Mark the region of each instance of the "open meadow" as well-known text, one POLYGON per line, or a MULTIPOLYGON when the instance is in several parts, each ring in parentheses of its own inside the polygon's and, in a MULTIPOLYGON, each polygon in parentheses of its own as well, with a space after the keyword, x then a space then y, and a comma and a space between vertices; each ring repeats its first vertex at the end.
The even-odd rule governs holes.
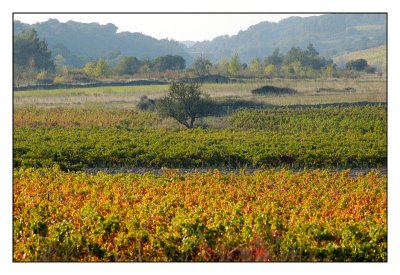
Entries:
POLYGON ((169 85, 130 86, 21 91, 14 92, 14 164, 14 261, 302 261, 387 261, 387 88, 386 77, 371 75, 353 79, 272 79, 220 84, 204 83, 200 88, 217 105, 214 114, 196 120, 194 129, 187 129, 171 118, 162 117, 154 110, 141 110, 137 105, 145 97, 157 101, 168 92, 169 85), (294 94, 272 95, 255 94, 250 91, 266 85, 294 89, 294 94))
MULTIPOLYGON (((216 99, 224 99, 229 98, 246 100, 275 105, 318 104, 344 102, 386 102, 386 78, 377 76, 365 76, 361 79, 278 79, 251 81, 236 83, 226 83, 222 84, 212 83, 203 83, 201 90, 216 99), (251 90, 255 89, 264 85, 271 85, 279 87, 289 87, 299 92, 292 96, 259 96, 251 94, 251 90)), ((131 86, 87 88, 44 90, 20 91, 14 93, 14 107, 23 107, 31 105, 38 107, 91 107, 95 106, 109 108, 120 108, 133 109, 136 104, 143 95, 155 99, 165 95, 168 89, 168 85, 149 85, 147 86, 131 86)))

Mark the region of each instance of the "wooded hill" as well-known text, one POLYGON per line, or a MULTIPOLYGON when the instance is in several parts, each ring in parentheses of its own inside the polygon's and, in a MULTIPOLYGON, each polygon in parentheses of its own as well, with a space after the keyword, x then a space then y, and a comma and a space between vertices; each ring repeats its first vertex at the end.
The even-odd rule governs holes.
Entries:
POLYGON ((17 34, 26 29, 34 28, 37 31, 39 38, 44 39, 48 44, 49 50, 52 52, 53 56, 60 55, 65 59, 65 64, 75 67, 80 67, 91 60, 101 58, 112 63, 117 61, 119 56, 134 56, 140 59, 153 59, 159 56, 170 54, 182 56, 188 63, 192 62, 192 58, 185 50, 185 46, 176 41, 164 39, 159 40, 141 33, 122 32, 117 33, 118 28, 114 24, 101 25, 97 23, 82 23, 71 21, 63 23, 55 19, 52 19, 45 22, 30 25, 18 21, 14 21, 14 33, 17 34))
POLYGON ((298 47, 305 48, 310 42, 317 48, 322 56, 331 57, 348 52, 356 51, 378 46, 386 43, 386 25, 387 19, 386 14, 326 14, 328 15, 315 16, 303 18, 301 17, 292 17, 282 20, 278 23, 264 22, 251 26, 245 31, 240 31, 237 35, 231 36, 221 36, 217 37, 211 41, 206 41, 194 44, 188 51, 193 55, 202 54, 209 56, 212 61, 216 61, 224 57, 228 58, 233 54, 237 52, 243 62, 247 62, 253 58, 258 57, 262 58, 271 54, 278 47, 283 54, 293 47, 298 47))
POLYGON ((325 14, 325 15, 306 17, 292 17, 282 20, 278 23, 262 22, 232 36, 219 36, 210 41, 183 44, 177 41, 164 39, 159 40, 141 33, 117 32, 117 28, 114 24, 101 25, 97 23, 82 23, 71 21, 62 23, 54 19, 30 25, 14 20, 14 29, 15 35, 25 29, 33 28, 37 30, 38 36, 46 41, 53 56, 60 55, 65 59, 65 64, 75 67, 79 67, 91 60, 101 58, 112 64, 116 62, 119 56, 134 56, 140 59, 152 59, 166 54, 179 55, 185 59, 187 68, 191 66, 194 59, 200 55, 207 56, 213 63, 218 61, 222 58, 229 58, 237 52, 241 62, 247 63, 255 57, 264 58, 272 54, 275 48, 279 48, 281 53, 285 53, 293 47, 299 47, 304 48, 311 43, 317 48, 322 56, 331 57, 346 53, 378 46, 386 43, 386 26, 387 18, 386 14, 325 14))

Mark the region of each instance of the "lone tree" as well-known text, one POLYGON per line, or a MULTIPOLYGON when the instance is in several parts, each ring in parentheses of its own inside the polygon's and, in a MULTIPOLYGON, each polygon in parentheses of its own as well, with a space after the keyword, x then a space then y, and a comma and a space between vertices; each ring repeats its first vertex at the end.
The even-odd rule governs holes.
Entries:
POLYGON ((352 60, 346 63, 346 69, 351 70, 355 70, 360 71, 364 70, 368 67, 368 63, 367 60, 363 59, 359 59, 355 60, 352 60))
POLYGON ((160 114, 165 117, 172 117, 180 123, 188 128, 193 128, 195 119, 206 116, 211 112, 211 102, 208 98, 208 96, 203 94, 200 90, 200 85, 197 83, 188 83, 176 82, 171 84, 167 95, 158 101, 157 107, 160 114))
POLYGON ((114 69, 117 74, 120 75, 132 75, 138 72, 141 65, 141 63, 136 57, 128 56, 123 56, 121 57, 120 57, 114 69))
POLYGON ((346 63, 346 69, 349 70, 364 71, 368 73, 375 73, 376 69, 373 67, 369 66, 367 60, 363 59, 358 59, 356 60, 352 60, 346 63))
POLYGON ((210 60, 205 57, 201 56, 197 58, 196 59, 193 65, 193 68, 198 75, 203 76, 209 74, 212 64, 210 60))
POLYGON ((240 63, 239 57, 237 53, 232 56, 230 61, 229 63, 228 72, 229 74, 234 76, 238 74, 238 72, 242 69, 242 65, 240 63))

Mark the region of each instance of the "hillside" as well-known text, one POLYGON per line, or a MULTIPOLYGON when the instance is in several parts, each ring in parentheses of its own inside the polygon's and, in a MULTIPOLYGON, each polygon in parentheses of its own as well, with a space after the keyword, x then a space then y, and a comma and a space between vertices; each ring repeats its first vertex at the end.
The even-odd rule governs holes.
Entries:
POLYGON ((192 63, 192 58, 185 50, 185 46, 176 41, 163 39, 159 40, 141 33, 122 32, 117 33, 118 28, 114 24, 101 25, 97 23, 82 23, 71 21, 63 23, 55 19, 52 19, 45 22, 31 25, 23 23, 19 21, 14 21, 14 32, 18 33, 25 29, 32 28, 36 29, 39 37, 45 39, 53 56, 60 54, 65 58, 65 64, 77 67, 81 66, 91 59, 102 58, 106 59, 111 62, 116 60, 120 55, 135 56, 140 59, 153 58, 166 54, 181 55, 185 59, 187 64, 192 63))
POLYGON ((387 58, 386 59, 387 50, 386 45, 381 45, 383 46, 380 46, 364 50, 352 52, 333 57, 333 61, 341 67, 342 67, 346 64, 345 63, 351 60, 360 59, 365 59, 369 62, 367 63, 372 66, 377 68, 377 70, 381 72, 386 70, 387 58))
POLYGON ((219 36, 210 41, 204 41, 200 42, 188 41, 179 42, 174 40, 163 39, 159 40, 141 33, 117 32, 118 28, 112 24, 101 25, 97 23, 82 23, 71 21, 62 23, 55 19, 51 19, 45 22, 30 25, 18 21, 14 21, 14 32, 18 33, 27 28, 35 28, 40 38, 45 39, 53 56, 59 55, 65 59, 65 64, 75 67, 79 67, 92 59, 102 58, 111 63, 115 62, 121 55, 135 56, 140 59, 152 59, 158 56, 169 54, 182 56, 186 62, 186 66, 190 67, 196 57, 200 55, 208 56, 214 64, 222 58, 229 58, 234 54, 238 52, 241 62, 247 62, 256 57, 264 58, 272 53, 278 47, 281 53, 286 53, 291 47, 299 47, 304 48, 311 42, 323 57, 331 57, 350 52, 358 51, 386 44, 386 14, 327 14, 318 16, 304 17, 290 17, 275 23, 265 21, 252 26, 246 30, 232 36, 219 36))
POLYGON ((208 56, 215 62, 224 57, 228 57, 235 53, 238 53, 242 61, 247 62, 255 57, 263 58, 271 54, 275 48, 280 48, 281 52, 285 53, 292 47, 300 47, 305 48, 309 43, 313 43, 316 48, 323 56, 331 57, 345 52, 356 51, 378 46, 386 43, 386 14, 328 14, 324 15, 303 18, 299 17, 292 17, 282 20, 278 23, 264 22, 251 26, 245 31, 240 31, 237 35, 229 36, 220 36, 210 41, 198 42, 189 48, 189 52, 194 55, 204 54, 208 56))

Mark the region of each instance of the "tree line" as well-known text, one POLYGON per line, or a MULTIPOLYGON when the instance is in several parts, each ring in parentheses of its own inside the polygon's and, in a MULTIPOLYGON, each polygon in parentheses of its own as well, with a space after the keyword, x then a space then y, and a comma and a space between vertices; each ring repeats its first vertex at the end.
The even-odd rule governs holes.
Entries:
POLYGON ((214 65, 207 56, 201 55, 197 57, 191 67, 187 69, 185 59, 179 55, 165 55, 150 59, 141 60, 133 56, 120 56, 114 64, 104 59, 98 59, 90 61, 80 68, 72 68, 64 64, 63 57, 59 55, 53 56, 48 47, 46 41, 39 39, 37 33, 34 29, 30 29, 14 35, 14 51, 13 55, 14 71, 14 85, 26 83, 53 83, 76 82, 85 82, 98 79, 121 77, 131 77, 135 75, 141 75, 146 78, 170 77, 172 72, 178 73, 173 75, 178 77, 191 76, 202 76, 210 74, 218 74, 232 77, 265 78, 281 77, 286 78, 305 78, 349 76, 349 72, 360 71, 374 74, 375 70, 365 59, 352 60, 347 63, 344 68, 339 68, 332 60, 320 56, 313 44, 309 44, 307 48, 292 47, 286 54, 282 54, 278 48, 269 56, 263 58, 253 58, 248 64, 241 62, 240 57, 237 53, 228 58, 223 58, 214 65))

